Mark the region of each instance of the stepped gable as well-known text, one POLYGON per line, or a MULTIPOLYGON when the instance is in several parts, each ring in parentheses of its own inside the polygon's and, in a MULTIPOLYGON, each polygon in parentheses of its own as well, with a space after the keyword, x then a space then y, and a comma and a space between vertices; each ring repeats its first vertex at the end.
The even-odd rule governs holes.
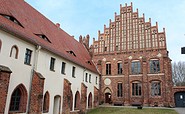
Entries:
POLYGON ((145 21, 145 17, 144 13, 140 18, 138 10, 134 11, 133 10, 132 2, 130 6, 129 7, 126 3, 125 6, 120 5, 120 14, 115 13, 114 20, 110 19, 108 27, 104 24, 104 31, 102 32, 98 31, 98 40, 93 42, 94 50, 94 55, 101 54, 119 53, 126 52, 147 51, 147 50, 151 51, 156 50, 166 50, 166 42, 165 29, 161 32, 158 31, 158 24, 156 21, 156 25, 152 26, 150 18, 149 21, 145 21))
POLYGON ((89 64, 88 60, 89 61, 91 61, 91 58, 88 52, 82 44, 77 41, 63 30, 59 27, 59 24, 55 24, 48 19, 23 0, 0 0, 0 29, 5 31, 13 35, 17 36, 23 40, 27 41, 36 45, 39 45, 43 48, 72 62, 88 69, 96 73, 97 73, 97 71, 94 65, 95 64, 89 64))

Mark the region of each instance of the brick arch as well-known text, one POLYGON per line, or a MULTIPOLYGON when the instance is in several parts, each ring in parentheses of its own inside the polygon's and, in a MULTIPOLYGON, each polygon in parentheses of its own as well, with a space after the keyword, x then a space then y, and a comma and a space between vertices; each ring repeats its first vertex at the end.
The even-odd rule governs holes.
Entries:
POLYGON ((17 111, 21 113, 27 112, 26 111, 27 102, 27 98, 28 94, 27 96, 27 91, 24 85, 23 84, 19 84, 14 90, 12 93, 9 108, 10 106, 9 111, 10 113, 16 111, 17 113, 17 111), (20 97, 20 100, 17 102, 19 102, 18 108, 15 108, 15 101, 18 101, 16 100, 14 98, 16 94, 20 97))
POLYGON ((92 108, 92 93, 90 92, 88 96, 88 108, 92 108))
POLYGON ((18 57, 18 53, 19 51, 18 46, 14 45, 11 47, 10 56, 11 57, 15 57, 16 60, 18 57), (14 53, 13 52, 15 48, 15 55, 13 55, 14 53))
POLYGON ((75 110, 79 110, 80 108, 80 94, 78 90, 75 95, 75 97, 74 101, 75 99, 74 104, 74 108, 75 110))
POLYGON ((50 100, 49 102, 50 98, 50 95, 48 91, 47 91, 44 96, 44 98, 43 102, 44 100, 43 105, 43 111, 44 113, 49 112, 49 106, 50 100))

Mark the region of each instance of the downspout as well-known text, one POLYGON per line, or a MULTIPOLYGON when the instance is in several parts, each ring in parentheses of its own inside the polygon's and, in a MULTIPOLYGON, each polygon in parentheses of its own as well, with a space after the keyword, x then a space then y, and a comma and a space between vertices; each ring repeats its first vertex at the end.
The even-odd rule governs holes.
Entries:
POLYGON ((26 114, 29 114, 30 110, 31 94, 32 84, 32 83, 34 72, 35 71, 37 70, 38 58, 41 47, 42 46, 37 45, 36 48, 34 57, 33 62, 33 66, 31 70, 30 81, 29 91, 28 96, 28 101, 27 110, 26 114))

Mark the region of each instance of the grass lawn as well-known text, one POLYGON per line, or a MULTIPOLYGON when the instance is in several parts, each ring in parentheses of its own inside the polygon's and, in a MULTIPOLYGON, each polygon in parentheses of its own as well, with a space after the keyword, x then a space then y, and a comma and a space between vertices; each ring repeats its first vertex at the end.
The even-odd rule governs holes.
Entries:
POLYGON ((87 114, 178 114, 175 110, 171 109, 165 109, 149 108, 137 109, 137 106, 136 108, 132 108, 118 107, 99 107, 101 108, 94 109, 88 112, 87 114))

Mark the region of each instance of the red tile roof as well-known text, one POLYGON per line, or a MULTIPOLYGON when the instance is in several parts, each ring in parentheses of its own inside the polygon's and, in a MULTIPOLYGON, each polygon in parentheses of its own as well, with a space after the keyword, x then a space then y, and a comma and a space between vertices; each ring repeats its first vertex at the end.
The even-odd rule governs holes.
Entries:
POLYGON ((73 38, 73 37, 68 34, 60 28, 59 28, 52 22, 32 7, 23 0, 0 0, 0 14, 3 14, 8 15, 13 17, 19 21, 23 27, 22 27, 15 23, 5 18, 1 15, 0 16, 0 29, 10 33, 19 37, 20 38, 36 45, 40 45, 43 48, 56 54, 72 62, 92 71, 96 73, 98 73, 95 66, 92 64, 93 65, 88 64, 88 61, 91 61, 91 58, 88 52, 84 46, 73 38), (46 36, 51 42, 52 43, 50 43, 34 34, 42 34, 46 36), (75 53, 76 57, 71 54, 70 54, 65 51, 72 51, 75 53))

